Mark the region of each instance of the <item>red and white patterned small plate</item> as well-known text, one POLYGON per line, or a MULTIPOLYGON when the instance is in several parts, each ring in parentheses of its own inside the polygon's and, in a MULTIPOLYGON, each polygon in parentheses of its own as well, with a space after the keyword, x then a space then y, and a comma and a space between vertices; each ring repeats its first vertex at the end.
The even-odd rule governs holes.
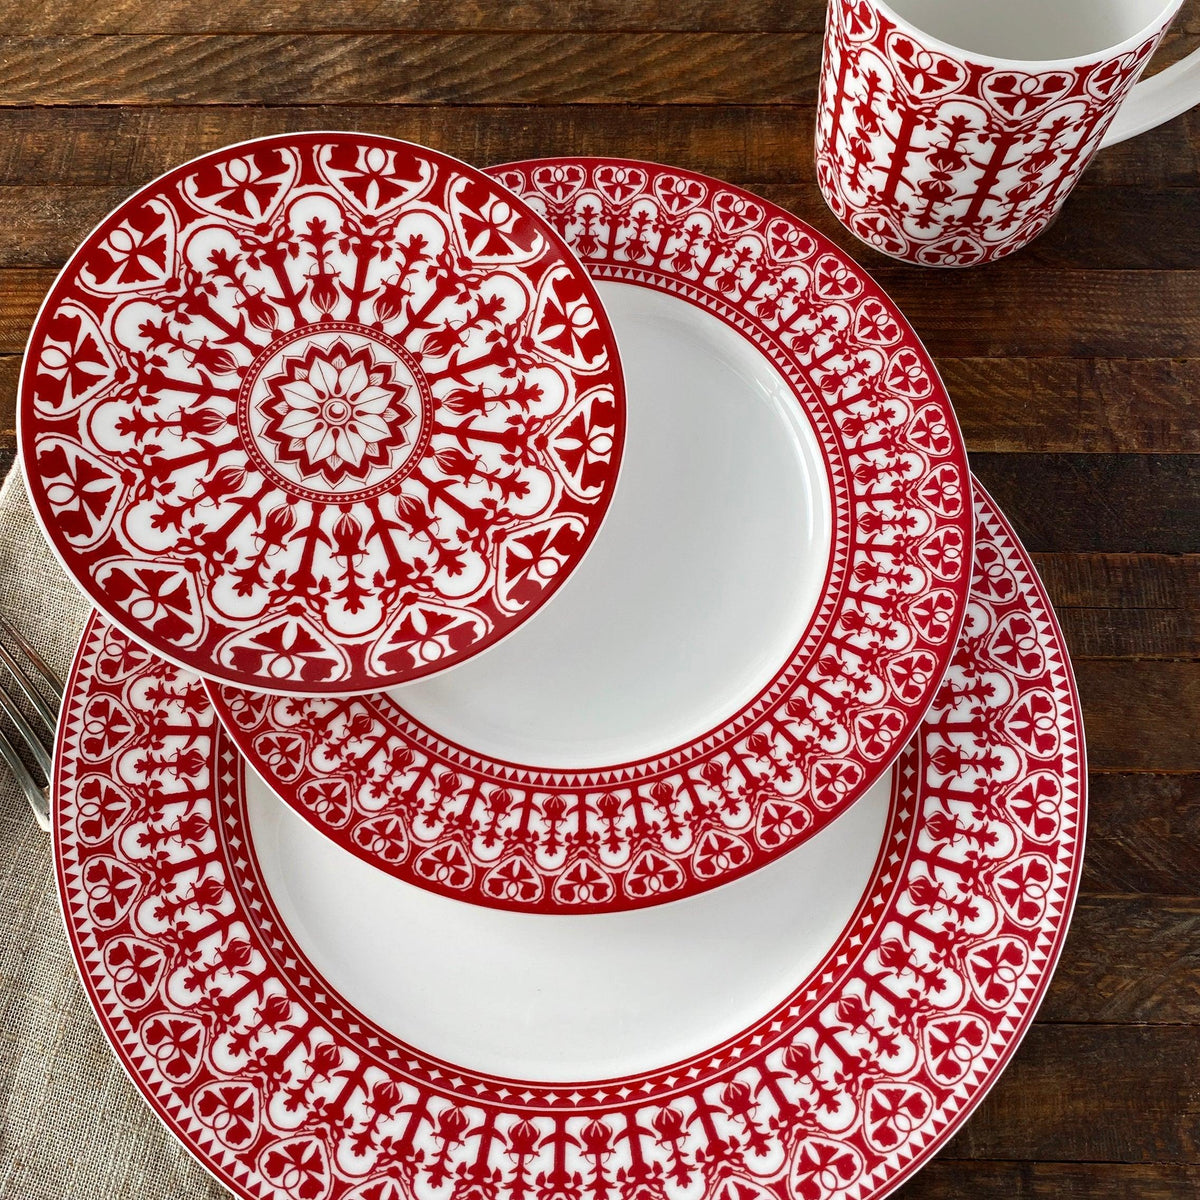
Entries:
POLYGON ((353 694, 416 679, 463 661, 507 635, 541 607, 578 563, 596 534, 614 489, 624 436, 623 385, 613 334, 592 284, 567 246, 520 200, 483 173, 429 149, 364 133, 278 135, 216 151, 175 169, 134 194, 99 225, 65 266, 41 309, 27 347, 20 389, 21 456, 35 511, 64 565, 95 604, 131 635, 174 661, 213 678, 280 693, 353 694))
POLYGON ((1080 875, 1086 806, 1081 713, 1061 634, 1029 560, 989 499, 977 491, 978 551, 965 630, 935 705, 882 788, 794 855, 705 897, 636 914, 542 919, 457 903, 393 880, 345 855, 246 776, 196 677, 154 656, 96 617, 86 629, 67 691, 56 759, 54 850, 66 924, 83 982, 116 1053, 155 1111, 207 1168, 242 1200, 695 1200, 866 1200, 890 1193, 954 1135, 1012 1057, 1044 994, 1064 939, 1080 875), (838 925, 822 927, 823 906, 791 863, 801 859, 824 874, 838 925), (577 975, 592 961, 621 962, 627 974, 579 989, 577 975), (636 999, 633 1020, 605 1009, 623 988, 636 999), (751 989, 740 978, 742 940, 755 944, 751 989), (637 1042, 642 1026, 675 1031, 673 1040, 637 1042), (546 1044, 563 1052, 557 1064, 539 1057, 546 1044))
POLYGON ((966 609, 972 548, 969 469, 952 405, 923 346, 891 302, 853 262, 802 221, 761 199, 715 180, 645 162, 561 159, 498 167, 492 172, 561 234, 596 280, 621 346, 627 386, 629 432, 620 485, 602 537, 550 610, 498 649, 439 680, 356 700, 278 700, 231 688, 213 689, 218 711, 249 762, 287 802, 340 845, 398 877, 445 894, 501 908, 580 913, 641 907, 687 896, 748 873, 817 833, 871 787, 911 737, 945 671, 966 609))

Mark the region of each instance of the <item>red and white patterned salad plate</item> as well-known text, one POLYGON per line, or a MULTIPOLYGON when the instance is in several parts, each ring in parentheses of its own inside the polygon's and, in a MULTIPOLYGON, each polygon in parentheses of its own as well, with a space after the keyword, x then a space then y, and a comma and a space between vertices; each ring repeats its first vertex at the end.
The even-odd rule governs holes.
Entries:
POLYGON ((85 632, 65 698, 55 777, 55 854, 65 917, 80 972, 109 1040, 153 1108, 215 1177, 245 1200, 739 1200, 862 1200, 892 1191, 947 1141, 994 1082, 1031 1022, 1061 948, 1079 878, 1085 806, 1081 715, 1063 641, 1029 560, 988 498, 976 490, 977 552, 964 632, 934 706, 889 773, 858 805, 794 853, 723 889, 644 912, 547 918, 459 903, 375 871, 312 829, 245 771, 197 676, 151 654, 97 615, 85 632))
POLYGON ((523 202, 472 167, 416 145, 363 134, 319 133, 274 136, 217 151, 170 171, 119 206, 84 242, 55 281, 30 335, 20 389, 20 454, 36 513, 65 566, 97 607, 128 633, 180 665, 229 682, 286 694, 353 694, 416 679, 458 663, 507 636, 547 601, 592 543, 613 493, 624 437, 624 393, 613 334, 592 284, 569 249, 523 202))
POLYGON ((552 159, 497 167, 490 173, 557 232, 591 273, 615 329, 626 376, 628 433, 621 481, 603 532, 553 605, 496 649, 440 678, 361 698, 282 698, 229 686, 211 688, 219 714, 250 764, 292 807, 341 846, 402 880, 477 904, 534 912, 585 913, 639 908, 687 896, 747 874, 815 836, 866 793, 910 740, 950 661, 967 606, 973 538, 969 469, 953 409, 930 358, 895 306, 847 256, 796 217, 735 187, 682 170, 618 159, 552 159))

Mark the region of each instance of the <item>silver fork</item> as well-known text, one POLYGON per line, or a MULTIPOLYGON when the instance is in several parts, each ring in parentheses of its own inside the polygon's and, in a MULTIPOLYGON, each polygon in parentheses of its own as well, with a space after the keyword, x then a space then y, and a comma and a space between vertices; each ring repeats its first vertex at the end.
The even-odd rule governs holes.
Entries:
POLYGON ((34 726, 6 685, 0 687, 0 711, 10 719, 25 749, 47 781, 40 783, 18 752, 12 740, 0 729, 0 755, 27 796, 37 823, 45 832, 50 830, 49 784, 52 767, 51 755, 44 742, 47 733, 53 738, 63 694, 63 683, 25 638, 0 613, 0 662, 35 715, 42 732, 34 726), (48 702, 30 676, 30 671, 40 679, 46 691, 53 695, 53 703, 48 702))

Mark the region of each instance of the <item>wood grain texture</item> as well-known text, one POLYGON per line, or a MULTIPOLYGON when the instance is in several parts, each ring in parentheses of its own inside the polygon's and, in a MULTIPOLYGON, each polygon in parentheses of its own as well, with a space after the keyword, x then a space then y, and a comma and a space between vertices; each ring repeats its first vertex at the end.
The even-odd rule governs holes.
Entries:
POLYGON ((822 42, 818 33, 413 33, 313 33, 301 39, 287 34, 178 35, 18 36, 0 37, 0 69, 4 103, 139 105, 181 103, 260 105, 283 104, 493 104, 590 103, 753 104, 792 103, 815 94, 822 42))
POLYGON ((33 320, 56 274, 53 270, 38 270, 19 269, 0 272, 0 353, 14 354, 22 352, 33 320))
POLYGON ((924 271, 906 266, 885 266, 871 273, 898 304, 935 357, 1144 357, 1152 345, 1155 357, 1200 357, 1200 270, 1140 271, 1030 268, 1013 258, 968 271, 924 271))
POLYGON ((1105 894, 1138 897, 1158 896, 1195 897, 1200 891, 1200 775, 1111 773, 1093 770, 1089 780, 1089 829, 1084 864, 1083 890, 1088 894, 1105 894))
MULTIPOLYGON (((464 106, 456 103, 392 107, 363 104, 302 106, 294 95, 279 107, 237 107, 193 104, 147 107, 0 107, 0 185, 101 185, 131 190, 180 162, 225 144, 273 133, 306 129, 353 129, 410 139, 485 165, 526 157, 555 154, 617 155, 666 162, 760 188, 768 183, 811 190, 813 129, 811 98, 767 106, 748 106, 740 100, 728 105, 603 105, 573 104, 464 106)), ((1200 175, 1200 114, 1193 112, 1137 138, 1101 152, 1086 172, 1082 186, 1196 189, 1200 175)), ((1019 264, 1033 249, 1008 262, 1019 264)), ((864 256, 873 252, 854 242, 864 256)))
MULTIPOLYGON (((1087 1025, 1036 1024, 993 1090, 942 1154, 943 1160, 971 1159, 1058 1162, 1198 1164, 1200 1156, 1200 1040, 1191 1026, 1087 1025)), ((1178 1192, 1179 1200, 1192 1193, 1178 1192)))
POLYGON ((1193 110, 1148 133, 1099 153, 1090 165, 1086 177, 1090 183, 1105 186, 1141 186, 1151 181, 1166 186, 1191 187, 1195 185, 1200 159, 1200 113, 1193 110))
MULTIPOLYGON (((534 32, 356 32, 310 33, 300 39, 288 34, 0 35, 0 67, 5 83, 0 102, 11 104, 73 105, 230 104, 518 104, 776 104, 813 103, 822 50, 819 32, 534 32)), ((1200 43, 1199 35, 1178 31, 1164 39, 1165 62, 1183 55, 1200 43)))
POLYGON ((1075 669, 1083 710, 1090 768, 1122 771, 1175 772, 1200 772, 1200 740, 1195 735, 1200 726, 1200 663, 1127 661, 1095 659, 1076 662, 1075 669))
POLYGON ((1082 887, 1086 895, 1123 895, 1141 899, 1148 904, 1148 895, 1192 899, 1200 890, 1200 775, 1132 774, 1094 770, 1088 779, 1088 828, 1082 887))
MULTIPOLYGON (((477 0, 447 5, 443 0, 376 0, 368 4, 315 5, 308 0, 228 0, 202 6, 185 0, 49 0, 39 7, 20 0, 0 2, 0 20, 11 33, 39 33, 50 27, 64 34, 169 34, 301 31, 305 32, 414 30, 451 32, 505 29, 515 31, 576 30, 580 31, 735 30, 821 32, 825 5, 784 0, 743 0, 734 6, 721 0, 522 0, 494 5, 477 0)), ((1173 24, 1176 30, 1200 33, 1200 1, 1188 0, 1173 24)))
MULTIPOLYGON (((782 0, 748 0, 733 7, 721 0, 520 0, 514 3, 492 4, 479 0, 448 4, 441 0, 380 0, 367 4, 314 5, 308 0, 226 0, 221 4, 198 5, 182 0, 117 0, 108 4, 92 0, 48 0, 39 8, 17 0, 5 0, 0 6, 0 19, 11 33, 38 34, 52 28, 62 34, 165 34, 294 32, 472 32, 502 30, 515 32, 562 31, 790 31, 818 33, 823 29, 824 4, 787 3, 782 0)), ((1192 29, 1191 0, 1188 13, 1182 14, 1177 29, 1192 29)))
POLYGON ((1200 1168, 1184 1164, 1056 1163, 974 1161, 934 1162, 894 1194, 896 1200, 1175 1200, 1200 1194, 1200 1168))
POLYGON ((1077 453, 1200 452, 1200 359, 1068 357, 1012 358, 938 358, 938 366, 954 405, 971 452, 1058 452, 1077 453))
MULTIPOLYGON (((1184 270, 1200 256, 1200 227, 1193 219, 1200 200, 1200 189, 1083 186, 1075 191, 1061 220, 1013 262, 1013 269, 1041 269, 1079 264, 1081 270, 1184 270)), ((125 185, 58 184, 54 185, 0 184, 0 211, 12 213, 12 220, 0 228, 0 267, 60 265, 89 230, 130 194, 125 185)), ((895 267, 890 260, 865 248, 844 230, 828 210, 815 183, 779 184, 738 178, 727 172, 729 180, 786 208, 831 238, 871 271, 895 267)))
POLYGON ((1034 552, 1137 553, 1185 554, 1200 552, 1200 458, 1194 455, 1117 455, 1029 454, 974 453, 970 459, 976 475, 1010 519, 1027 549, 1034 552))
POLYGON ((1200 657, 1200 555, 1073 553, 1035 554, 1034 562, 1050 596, 1073 657, 1188 659, 1200 657))
POLYGON ((483 165, 539 155, 581 153, 650 158, 731 178, 787 184, 810 175, 813 127, 811 110, 789 106, 754 107, 641 105, 624 107, 578 105, 464 107, 456 104, 403 107, 299 107, 293 99, 288 106, 275 108, 184 106, 142 108, 0 108, 0 185, 91 185, 133 189, 178 163, 229 143, 289 130, 341 128, 408 138, 483 165))
POLYGON ((199 5, 183 0, 116 0, 107 4, 92 0, 48 0, 40 8, 15 0, 0 4, 0 19, 11 33, 36 34, 52 28, 64 34, 148 34, 243 33, 293 31, 309 33, 346 31, 385 32, 401 30, 433 32, 480 31, 742 30, 819 32, 823 26, 822 5, 786 3, 779 0, 748 0, 733 7, 718 0, 623 0, 520 0, 514 3, 490 4, 477 0, 449 5, 442 0, 381 0, 368 4, 315 5, 308 0, 228 0, 220 4, 199 5))
POLYGON ((1044 1023, 1200 1024, 1200 900, 1128 897, 1084 897, 1077 903, 1068 940, 1038 1020, 1044 1023))

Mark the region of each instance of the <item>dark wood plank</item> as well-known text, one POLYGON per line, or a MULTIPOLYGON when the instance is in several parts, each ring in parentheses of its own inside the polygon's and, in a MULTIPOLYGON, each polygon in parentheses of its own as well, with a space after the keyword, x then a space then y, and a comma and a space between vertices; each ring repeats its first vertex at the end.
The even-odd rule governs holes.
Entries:
MULTIPOLYGON (((275 104, 570 103, 763 104, 813 102, 823 48, 819 32, 665 32, 310 33, 301 38, 284 33, 187 35, 0 36, 0 67, 6 80, 0 102, 11 105, 143 104, 275 104)), ((1168 59, 1195 47, 1197 34, 1167 34, 1168 59)))
MULTIPOLYGON (((7 0, 0 5, 0 26, 15 34, 37 34, 52 29, 62 34, 165 34, 295 32, 480 31, 746 30, 820 32, 824 26, 824 0, 747 0, 734 6, 719 0, 612 0, 524 0, 501 4, 477 0, 448 4, 443 0, 381 0, 368 4, 317 5, 308 0, 226 0, 218 4, 199 5, 185 0, 45 0, 39 5, 7 0)), ((1187 29, 1186 13, 1176 27, 1187 29)))
POLYGON ((91 185, 131 190, 178 163, 231 142, 299 129, 353 129, 410 139, 483 165, 539 155, 584 153, 653 159, 730 178, 787 183, 811 177, 812 120, 810 111, 793 107, 631 106, 466 107, 451 103, 437 106, 240 108, 191 106, 136 109, 84 107, 0 109, 0 185, 91 185))
MULTIPOLYGON (((743 30, 819 32, 824 28, 825 0, 744 0, 736 5, 717 0, 571 0, 523 0, 495 5, 479 0, 449 4, 441 0, 378 0, 370 4, 313 5, 309 0, 227 0, 219 4, 198 5, 185 0, 45 0, 37 7, 20 0, 0 2, 0 23, 12 33, 38 33, 52 28, 63 34, 238 33, 292 31, 473 31, 501 29, 516 31, 577 30, 743 30)), ((1174 23, 1175 30, 1200 33, 1200 3, 1188 0, 1174 23)))
POLYGON ((1200 112, 1193 110, 1152 131, 1100 152, 1089 167, 1085 177, 1088 182, 1099 185, 1138 186, 1152 181, 1157 186, 1194 187, 1200 165, 1200 112))
POLYGON ((1160 772, 1200 772, 1200 740, 1195 735, 1200 726, 1200 662, 1151 662, 1092 659, 1074 663, 1083 708, 1089 765, 1094 769, 1160 772))
POLYGON ((1062 1162, 1172 1163, 1193 1165, 1200 1161, 1200 1038, 1193 1027, 1037 1025, 982 1105, 941 1155, 944 1161, 968 1159, 1062 1162))
POLYGON ((0 99, 5 105, 148 104, 401 104, 443 102, 462 104, 602 103, 743 104, 791 103, 815 93, 822 38, 816 33, 665 33, 310 34, 300 39, 286 34, 178 36, 0 37, 0 68, 5 82, 0 99))
POLYGON ((1047 270, 1020 266, 1019 257, 967 271, 931 271, 917 267, 890 265, 871 272, 904 312, 935 357, 964 358, 1011 357, 1200 357, 1200 271, 1047 270))
POLYGON ((0 273, 0 352, 9 354, 22 352, 30 327, 56 273, 52 270, 33 270, 19 269, 0 273))
POLYGON ((1153 894, 1192 897, 1200 890, 1200 775, 1129 774, 1092 771, 1089 781, 1089 824, 1084 862, 1083 889, 1093 894, 1153 894))
MULTIPOLYGON (((1075 192, 1060 222, 1012 262, 1022 269, 1057 267, 1088 270, 1186 269, 1200 259, 1200 223, 1195 218, 1200 205, 1200 189, 1150 189, 1082 186, 1075 192)), ((60 264, 88 230, 132 191, 134 187, 63 184, 39 186, 0 185, 0 267, 60 264)), ((894 266, 886 257, 872 252, 841 227, 826 207, 814 180, 786 185, 756 182, 728 172, 729 180, 785 207, 827 234, 871 271, 894 266)))
POLYGON ((1152 190, 1136 186, 1118 187, 1089 180, 1088 185, 1075 188, 1055 223, 1013 261, 1045 267, 1074 267, 1089 263, 1126 269, 1190 269, 1200 260, 1200 223, 1195 219, 1200 207, 1200 196, 1191 188, 1165 188, 1152 190))
POLYGON ((1083 897, 1076 906, 1069 937, 1038 1020, 1044 1023, 1175 1024, 1200 1024, 1200 900, 1135 897, 1083 897))
POLYGON ((1070 454, 980 453, 970 457, 975 474, 1007 515, 1027 549, 1033 552, 1076 552, 1185 554, 1200 551, 1200 458, 1194 455, 1074 455, 1070 454))
POLYGON ((59 267, 96 224, 128 197, 132 189, 116 187, 66 186, 32 187, 6 187, 0 184, 0 267, 59 267))
POLYGON ((1072 554, 1035 554, 1035 564, 1049 592, 1073 657, 1200 658, 1200 555, 1072 554))
POLYGON ((1174 1163, 1135 1164, 1113 1163, 1022 1163, 983 1161, 934 1161, 894 1194, 896 1200, 1086 1200, 1188 1200, 1200 1193, 1200 1168, 1174 1163))
POLYGON ((6 355, 0 358, 0 448, 4 445, 3 439, 14 433, 15 425, 16 395, 22 358, 18 355, 6 355))
POLYGON ((939 358, 938 365, 956 409, 969 449, 973 452, 1200 452, 1200 360, 1169 358, 1017 358, 939 358))
MULTIPOLYGON (((298 97, 289 97, 287 107, 253 108, 194 104, 151 108, 89 107, 0 108, 0 185, 92 184, 133 189, 179 162, 232 142, 289 130, 330 128, 357 129, 406 138, 485 164, 539 155, 581 153, 635 157, 665 162, 760 187, 768 183, 811 189, 813 116, 808 95, 798 95, 785 104, 767 106, 727 105, 712 106, 547 104, 543 106, 464 106, 457 103, 382 107, 363 104, 297 107, 298 97)), ((1200 113, 1191 113, 1140 137, 1100 153, 1080 186, 1195 189, 1200 175, 1200 113)))

